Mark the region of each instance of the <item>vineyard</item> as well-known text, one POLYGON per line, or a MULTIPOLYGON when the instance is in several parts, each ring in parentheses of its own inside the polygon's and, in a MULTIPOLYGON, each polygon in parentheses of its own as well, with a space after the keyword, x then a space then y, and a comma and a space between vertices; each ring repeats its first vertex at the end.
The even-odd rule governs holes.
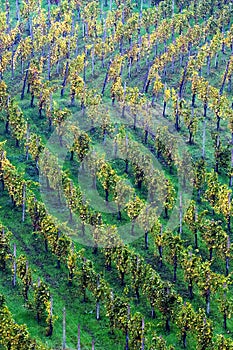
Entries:
POLYGON ((233 5, 231 0, 103 0, 99 1, 71 0, 1 0, 0 5, 0 350, 72 350, 174 350, 233 350, 233 224, 232 220, 233 208, 233 5))

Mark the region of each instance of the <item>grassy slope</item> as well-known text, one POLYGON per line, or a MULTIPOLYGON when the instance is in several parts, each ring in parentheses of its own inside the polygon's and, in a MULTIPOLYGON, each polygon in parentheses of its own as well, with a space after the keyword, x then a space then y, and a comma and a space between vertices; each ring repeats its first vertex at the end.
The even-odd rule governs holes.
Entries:
MULTIPOLYGON (((80 323, 82 330, 82 340, 86 348, 90 348, 92 335, 96 338, 96 349, 108 348, 112 350, 117 349, 122 349, 124 342, 122 335, 114 337, 109 335, 108 328, 108 321, 103 317, 99 324, 94 318, 94 303, 89 302, 86 304, 81 303, 81 298, 78 288, 73 288, 67 294, 67 282, 66 278, 67 272, 62 267, 61 272, 55 268, 56 262, 54 258, 49 255, 45 255, 43 251, 43 244, 32 236, 30 223, 20 224, 21 217, 18 209, 12 209, 8 195, 3 194, 0 199, 1 211, 1 220, 14 234, 14 239, 17 243, 18 253, 22 252, 26 253, 31 267, 33 267, 35 281, 38 276, 42 277, 49 283, 55 302, 55 312, 59 317, 56 326, 55 332, 51 340, 45 339, 43 327, 38 326, 31 311, 26 309, 22 306, 23 300, 18 287, 15 291, 11 287, 10 275, 1 274, 1 280, 0 291, 7 295, 7 303, 12 311, 17 322, 24 322, 28 324, 30 332, 32 335, 42 339, 54 348, 59 346, 61 342, 61 318, 63 305, 67 306, 67 343, 74 348, 75 342, 77 324, 80 323), (46 266, 43 266, 42 261, 46 261, 46 266)), ((32 161, 25 162, 24 153, 22 149, 17 150, 14 146, 14 142, 10 137, 5 135, 2 124, 1 131, 1 139, 8 139, 7 148, 10 160, 22 171, 25 169, 28 177, 35 179, 35 173, 32 161)), ((44 141, 49 135, 47 131, 47 123, 45 119, 39 120, 33 110, 28 107, 30 99, 26 98, 21 104, 25 115, 33 121, 35 131, 43 135, 44 141)), ((142 255, 153 267, 157 268, 157 258, 153 256, 153 247, 151 243, 148 253, 143 250, 143 239, 141 238, 132 244, 132 247, 142 255)), ((115 290, 122 292, 122 288, 119 287, 117 276, 114 270, 111 272, 106 272, 105 277, 111 284, 115 290)), ((214 303, 210 316, 215 320, 216 326, 216 331, 222 332, 221 324, 222 320, 214 303)), ((185 298, 187 295, 187 286, 183 283, 182 272, 179 268, 178 275, 177 289, 185 298)), ((166 263, 160 273, 164 279, 171 279, 172 275, 172 267, 166 263)), ((201 139, 198 134, 196 141, 196 145, 189 148, 195 158, 200 151, 199 142, 201 139)), ((143 302, 137 308, 132 301, 132 306, 142 311, 149 320, 149 307, 143 302)), ((176 330, 173 326, 171 333, 167 338, 169 343, 175 343, 177 350, 180 346, 174 338, 176 330)), ((103 258, 101 252, 95 259, 96 268, 103 269, 103 258)), ((94 79, 96 87, 103 83, 104 72, 94 79)), ((211 140, 209 135, 207 141, 207 151, 208 159, 211 159, 211 140)), ((195 309, 203 305, 203 301, 198 296, 194 302, 195 309)), ((218 84, 218 76, 212 74, 209 79, 213 85, 218 84)), ((111 216, 105 215, 106 221, 110 223, 117 223, 116 218, 111 216)), ((192 237, 186 228, 184 236, 190 242, 192 242, 192 237)), ((203 241, 200 246, 200 250, 203 255, 206 255, 206 249, 203 241)), ((58 95, 56 100, 66 106, 67 93, 62 102, 58 95)), ((93 259, 92 250, 87 248, 87 256, 93 259)), ((216 269, 223 271, 223 265, 216 262, 216 269)), ((132 81, 132 85, 137 84, 140 78, 136 76, 132 81)), ((162 325, 157 325, 158 332, 164 334, 162 325)), ((10 85, 13 91, 17 92, 19 85, 10 85)), ((175 84, 176 75, 171 77, 169 83, 175 84)), ((71 165, 66 161, 65 168, 71 170, 71 165)), ((139 136, 131 131, 133 137, 140 140, 139 136)), ((192 350, 194 344, 190 342, 188 348, 192 350)), ((113 165, 120 171, 118 163, 113 165)), ((108 96, 109 86, 105 92, 108 96)), ((73 168, 74 172, 76 167, 74 162, 73 168)), ((233 325, 231 321, 230 328, 232 329, 233 325)), ((187 90, 187 97, 189 94, 189 90, 187 90)))

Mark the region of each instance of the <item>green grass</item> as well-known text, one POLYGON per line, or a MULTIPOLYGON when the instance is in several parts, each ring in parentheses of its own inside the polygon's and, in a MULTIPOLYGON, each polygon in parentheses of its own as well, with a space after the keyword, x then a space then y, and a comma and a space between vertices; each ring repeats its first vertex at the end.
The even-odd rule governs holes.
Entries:
MULTIPOLYGON (((50 253, 46 255, 41 237, 32 234, 32 226, 28 217, 25 223, 21 223, 21 208, 13 208, 9 197, 6 193, 1 191, 0 202, 0 220, 13 234, 12 244, 17 243, 17 254, 25 254, 33 271, 33 281, 36 282, 38 277, 43 278, 48 284, 54 299, 54 314, 58 316, 53 336, 49 340, 45 335, 45 324, 37 324, 34 311, 25 307, 20 286, 12 289, 10 266, 6 272, 0 272, 0 292, 6 296, 7 303, 17 323, 27 323, 31 336, 41 340, 46 344, 54 349, 60 349, 62 338, 62 310, 65 305, 67 312, 67 346, 72 349, 76 348, 77 324, 81 324, 81 340, 83 349, 90 349, 94 337, 96 349, 123 350, 125 341, 124 336, 120 330, 110 335, 109 323, 102 305, 101 310, 101 321, 95 321, 95 302, 92 296, 88 292, 88 303, 83 303, 78 280, 74 287, 67 287, 67 270, 63 265, 60 270, 56 268, 56 258, 50 253)), ((24 101, 20 100, 20 92, 22 83, 19 69, 17 67, 13 83, 10 77, 10 72, 6 72, 6 79, 11 93, 22 108, 25 118, 29 122, 31 130, 42 137, 43 143, 49 145, 50 149, 56 154, 56 144, 51 144, 50 137, 52 133, 48 131, 48 122, 45 116, 39 120, 37 108, 30 108, 30 96, 26 94, 24 101)), ((24 147, 16 148, 15 142, 10 135, 6 135, 3 122, 0 122, 0 141, 7 140, 6 148, 9 159, 19 172, 25 172, 25 178, 38 181, 34 162, 30 159, 26 161, 24 147)), ((177 328, 173 323, 170 334, 164 334, 164 323, 159 312, 156 312, 156 319, 152 321, 150 317, 150 307, 147 301, 142 298, 141 303, 138 305, 131 289, 128 294, 132 312, 139 311, 145 316, 145 320, 152 323, 152 329, 166 338, 168 344, 172 344, 177 349, 181 349, 177 328)), ((173 266, 165 260, 161 270, 158 266, 158 256, 151 237, 149 239, 149 248, 146 252, 144 248, 144 239, 138 231, 139 238, 130 244, 130 247, 158 272, 163 280, 172 280, 173 266)), ((115 268, 107 272, 104 265, 104 257, 101 251, 94 255, 91 247, 85 247, 86 251, 85 256, 93 261, 96 271, 102 273, 106 280, 117 294, 123 294, 125 289, 120 286, 119 277, 115 268)), ((144 183, 140 191, 135 185, 135 179, 130 165, 128 177, 124 172, 124 161, 111 159, 110 163, 117 174, 128 181, 134 189, 137 195, 146 200, 148 192, 144 183)), ((213 152, 213 143, 210 132, 215 127, 212 113, 208 113, 209 120, 207 129, 206 148, 206 158, 209 170, 213 168, 214 161, 213 152)), ((87 85, 99 90, 103 83, 106 71, 102 69, 98 61, 95 68, 95 77, 91 76, 89 68, 87 74, 87 85)), ((117 225, 122 234, 126 234, 124 225, 131 224, 125 210, 120 223, 116 214, 103 212, 102 216, 105 223, 117 225)), ((216 299, 219 295, 214 295, 211 305, 211 313, 210 318, 214 324, 215 333, 224 333, 222 327, 222 317, 218 310, 216 299)), ((135 74, 134 68, 131 81, 127 77, 127 66, 123 71, 123 81, 127 81, 127 85, 142 87, 142 81, 146 72, 145 61, 143 59, 140 75, 135 74)), ((78 173, 80 164, 76 159, 70 163, 68 154, 63 164, 63 170, 67 171, 76 186, 78 183, 78 173)), ((220 54, 218 70, 212 69, 208 79, 213 86, 219 87, 219 74, 225 69, 224 61, 229 55, 228 51, 226 55, 220 54)), ((200 156, 202 141, 202 123, 199 121, 199 128, 195 140, 195 144, 187 147, 192 157, 197 160, 200 156)), ((177 282, 174 286, 175 290, 186 300, 188 300, 187 287, 180 264, 178 270, 177 282)), ((168 86, 177 87, 180 77, 181 68, 176 63, 174 75, 169 70, 166 80, 168 86)), ((70 107, 69 89, 67 87, 64 98, 61 98, 59 89, 54 95, 54 100, 62 107, 70 107)), ((172 181, 177 192, 179 187, 176 170, 171 174, 164 161, 160 167, 172 181)), ((127 131, 133 140, 143 145, 143 133, 139 127, 135 132, 131 127, 127 127, 127 131)), ((99 129, 92 136, 89 132, 92 139, 92 146, 102 151, 103 147, 99 129)), ((195 298, 191 303, 196 311, 205 304, 195 286, 194 290, 195 298)), ((185 246, 194 244, 191 232, 184 225, 183 237, 185 246)), ((209 258, 205 243, 199 233, 199 247, 200 255, 205 259, 209 258)), ((214 256, 213 270, 224 273, 224 262, 214 256)), ((227 144, 229 136, 226 120, 221 123, 223 143, 227 144)), ((90 188, 85 190, 85 195, 91 203, 95 201, 96 193, 90 188)), ((111 83, 108 83, 103 101, 107 105, 111 103, 110 94, 111 83)), ((150 137, 148 145, 144 145, 147 152, 154 156, 153 141, 150 137)), ((188 335, 188 349, 195 349, 196 343, 193 336, 188 335)), ((189 135, 183 123, 179 137, 186 140, 189 135)), ((104 191, 102 185, 98 181, 97 190, 99 197, 104 198, 104 191)), ((227 175, 223 170, 219 178, 222 183, 228 183, 227 175)), ((183 96, 189 101, 191 95, 189 83, 183 96)), ((196 112, 200 117, 202 113, 202 104, 197 100, 196 112)), ((80 113, 80 107, 78 103, 71 109, 73 114, 80 113)), ((167 119, 173 122, 171 116, 172 105, 168 107, 167 119)), ((233 333, 233 321, 229 320, 228 325, 231 337, 233 333)), ((60 85, 63 77, 55 77, 52 82, 60 85)), ((198 209, 210 209, 207 203, 202 202, 198 209)), ((75 245, 77 249, 83 248, 79 240, 74 238, 75 245)), ((35 187, 34 191, 39 199, 41 194, 39 188, 35 187)), ((55 205, 55 212, 62 216, 60 209, 55 205)), ((100 211, 105 210, 104 205, 95 209, 100 211)), ((162 105, 162 96, 159 96, 158 104, 162 105)), ((161 218, 162 223, 166 226, 167 220, 161 218)), ((126 284, 129 283, 129 276, 126 276, 126 284)), ((110 193, 110 201, 114 197, 110 193)), ((84 116, 83 124, 87 123, 84 116)), ((161 44, 158 49, 163 49, 161 44)), ((57 198, 53 198, 55 204, 57 198)), ((112 137, 111 133, 108 140, 112 137)))

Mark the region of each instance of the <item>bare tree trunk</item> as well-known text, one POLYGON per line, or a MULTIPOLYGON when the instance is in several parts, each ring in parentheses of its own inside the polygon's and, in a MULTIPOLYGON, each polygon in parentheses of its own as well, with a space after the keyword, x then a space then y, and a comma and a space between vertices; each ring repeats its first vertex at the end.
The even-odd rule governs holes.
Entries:
POLYGON ((149 76, 151 65, 149 64, 146 75, 144 82, 143 88, 142 91, 143 93, 147 93, 149 88, 150 82, 149 76))
POLYGON ((183 212, 182 198, 182 194, 180 194, 180 199, 179 214, 179 234, 182 235, 182 228, 183 212))
POLYGON ((230 74, 228 78, 228 93, 231 93, 232 89, 232 75, 230 74))
POLYGON ((207 290, 206 299, 206 311, 207 317, 210 313, 210 290, 207 290))
POLYGON ((17 21, 20 21, 20 13, 19 0, 16 0, 16 17, 17 21))
POLYGON ((29 60, 28 64, 25 74, 25 78, 24 78, 22 91, 21 96, 21 101, 22 99, 23 101, 25 92, 27 80, 28 78, 28 74, 30 66, 30 62, 29 60))
POLYGON ((227 315, 225 311, 223 317, 224 318, 223 323, 224 330, 227 330, 227 315))
POLYGON ((151 318, 154 319, 155 317, 155 313, 154 306, 151 305, 151 318))
POLYGON ((47 0, 48 8, 48 26, 50 29, 51 21, 51 1, 49 0, 47 0))
POLYGON ((145 248, 147 251, 148 247, 148 231, 146 231, 145 234, 145 248))
POLYGON ((170 332, 170 323, 168 318, 167 317, 166 322, 165 328, 167 332, 170 332))
POLYGON ((85 45, 84 47, 84 58, 83 73, 83 80, 85 84, 86 82, 86 63, 87 53, 87 49, 85 45))
POLYGON ((183 334, 182 339, 184 349, 185 348, 187 347, 187 335, 186 330, 183 334))
MULTIPOLYGON (((96 303, 96 319, 99 320, 100 320, 100 303, 99 298, 96 303)), ((98 274, 97 279, 97 290, 98 290, 100 283, 100 277, 98 274)))
POLYGON ((215 58, 215 63, 214 66, 216 70, 218 67, 218 53, 216 53, 215 58))
POLYGON ((167 116, 166 115, 166 107, 167 103, 168 102, 164 101, 163 106, 163 117, 167 116))
POLYGON ((228 75, 229 67, 231 61, 231 57, 228 61, 224 74, 223 81, 219 92, 221 96, 223 93, 223 92, 225 85, 226 80, 228 75))
POLYGON ((77 350, 81 350, 81 346, 80 331, 80 325, 78 325, 78 339, 77 346, 77 350))
POLYGON ((108 66, 104 82, 102 90, 103 91, 101 92, 103 96, 104 94, 108 78, 109 69, 111 64, 111 59, 108 64, 108 66))

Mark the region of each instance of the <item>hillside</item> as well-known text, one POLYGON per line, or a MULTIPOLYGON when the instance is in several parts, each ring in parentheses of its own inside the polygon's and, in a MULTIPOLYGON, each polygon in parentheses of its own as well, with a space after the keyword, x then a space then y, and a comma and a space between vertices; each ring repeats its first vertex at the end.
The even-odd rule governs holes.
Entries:
POLYGON ((214 350, 233 349, 232 229, 233 143, 233 114, 232 85, 233 63, 233 9, 231 0, 163 0, 115 0, 93 1, 71 0, 3 0, 0 4, 0 350, 54 349, 163 350, 181 349, 214 350))

